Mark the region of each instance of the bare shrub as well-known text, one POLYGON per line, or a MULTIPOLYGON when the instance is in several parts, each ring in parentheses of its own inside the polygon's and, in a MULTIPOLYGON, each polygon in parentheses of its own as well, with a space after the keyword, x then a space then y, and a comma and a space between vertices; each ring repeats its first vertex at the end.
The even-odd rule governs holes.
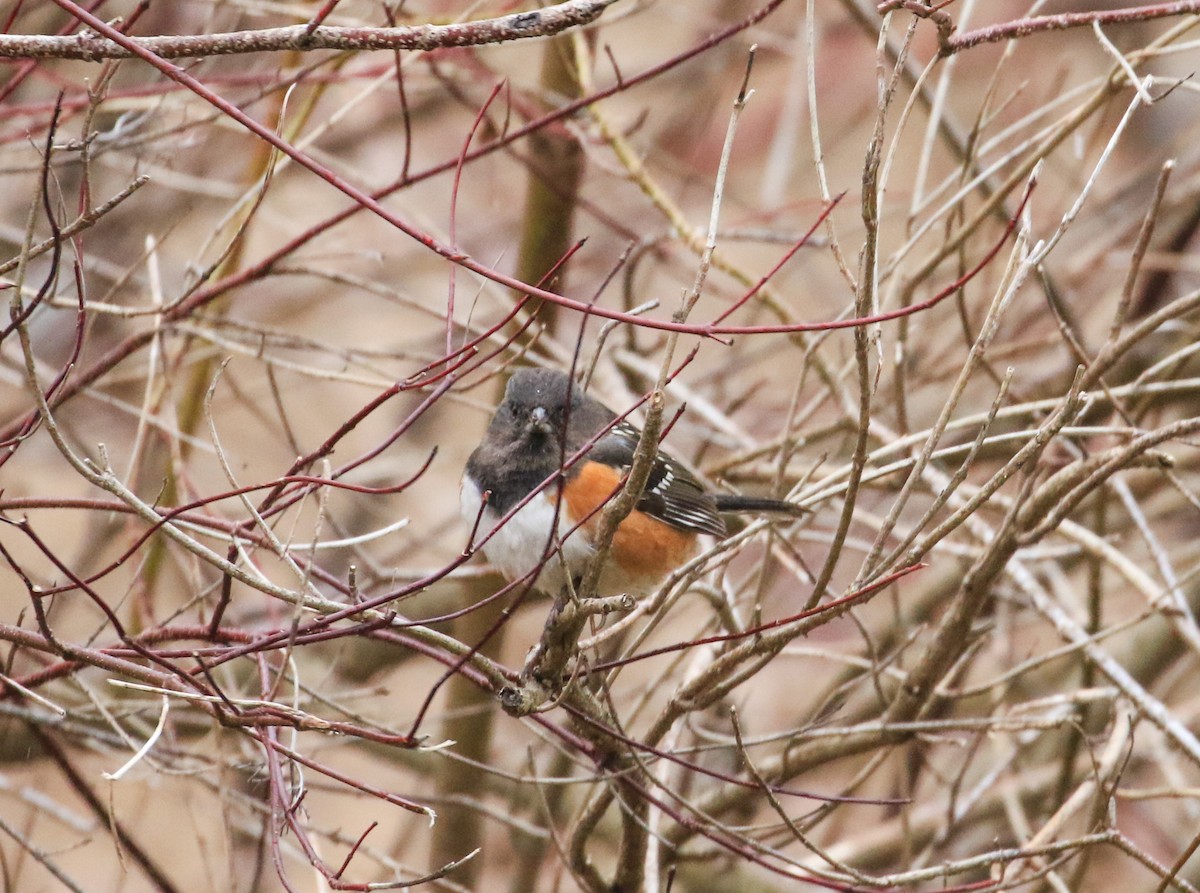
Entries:
POLYGON ((1191 678, 1198 664, 1196 264, 1198 3, 1030 11, 1017 3, 573 0, 545 7, 507 2, 137 3, 53 1, 0 7, 3 288, 10 308, 0 333, 0 872, 5 890, 368 889, 695 891, 796 889, 1195 889, 1200 744, 1191 678), (498 701, 542 635, 552 598, 499 578, 473 550, 487 532, 458 517, 458 477, 514 364, 575 368, 610 407, 669 430, 665 444, 719 489, 789 498, 810 510, 800 519, 752 518, 632 608, 588 618, 563 667, 570 681, 546 703, 506 712, 498 701))

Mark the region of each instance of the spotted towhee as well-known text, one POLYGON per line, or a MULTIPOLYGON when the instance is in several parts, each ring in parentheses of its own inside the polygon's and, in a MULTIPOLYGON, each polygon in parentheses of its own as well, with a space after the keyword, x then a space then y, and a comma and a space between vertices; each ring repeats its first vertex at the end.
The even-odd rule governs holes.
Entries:
MULTIPOLYGON (((569 579, 577 582, 593 552, 592 541, 605 504, 620 488, 633 460, 640 434, 636 428, 587 395, 568 375, 554 370, 525 368, 514 373, 481 443, 468 459, 461 487, 461 508, 469 523, 479 523, 480 536, 491 535, 482 548, 493 565, 509 580, 523 577, 541 567, 533 586, 548 593, 559 593, 569 579), (492 529, 519 505, 514 514, 497 529, 492 529)), ((635 509, 619 524, 597 589, 600 595, 644 595, 695 554, 700 532, 722 537, 727 531, 720 512, 781 512, 794 515, 803 511, 796 505, 778 500, 711 493, 681 464, 659 448, 646 486, 635 509)))

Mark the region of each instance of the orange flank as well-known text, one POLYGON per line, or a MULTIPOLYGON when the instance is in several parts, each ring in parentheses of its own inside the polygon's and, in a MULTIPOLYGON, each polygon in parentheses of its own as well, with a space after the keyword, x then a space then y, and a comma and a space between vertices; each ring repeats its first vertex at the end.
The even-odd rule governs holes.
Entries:
MULTIPOLYGON (((613 539, 611 554, 623 572, 635 577, 658 580, 687 560, 695 551, 696 535, 679 529, 635 509, 619 526, 613 539)), ((570 479, 564 489, 564 499, 568 516, 576 523, 580 518, 589 517, 584 526, 590 533, 598 526, 602 513, 602 506, 618 491, 622 476, 616 469, 599 462, 587 462, 577 475, 570 479)))

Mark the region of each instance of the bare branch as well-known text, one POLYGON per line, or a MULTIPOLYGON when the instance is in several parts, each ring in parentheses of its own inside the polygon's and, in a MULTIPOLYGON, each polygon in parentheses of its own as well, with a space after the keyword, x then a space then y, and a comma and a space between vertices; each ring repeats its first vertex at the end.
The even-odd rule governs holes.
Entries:
MULTIPOLYGON (((303 25, 205 35, 156 36, 129 38, 131 44, 164 59, 197 58, 264 52, 304 52, 317 50, 362 51, 394 50, 429 51, 447 48, 477 46, 547 36, 594 22, 615 0, 567 0, 556 5, 501 17, 453 24, 386 27, 341 27, 319 24, 323 16, 303 25)), ((91 30, 74 35, 0 35, 0 58, 59 58, 91 61, 132 58, 137 52, 91 30)))

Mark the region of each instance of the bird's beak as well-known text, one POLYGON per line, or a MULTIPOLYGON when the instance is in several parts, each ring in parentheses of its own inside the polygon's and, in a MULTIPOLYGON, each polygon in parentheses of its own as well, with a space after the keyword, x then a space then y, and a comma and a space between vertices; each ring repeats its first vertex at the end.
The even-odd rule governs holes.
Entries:
POLYGON ((537 406, 531 411, 527 428, 532 432, 545 435, 550 434, 552 430, 549 420, 549 413, 543 406, 537 406))

